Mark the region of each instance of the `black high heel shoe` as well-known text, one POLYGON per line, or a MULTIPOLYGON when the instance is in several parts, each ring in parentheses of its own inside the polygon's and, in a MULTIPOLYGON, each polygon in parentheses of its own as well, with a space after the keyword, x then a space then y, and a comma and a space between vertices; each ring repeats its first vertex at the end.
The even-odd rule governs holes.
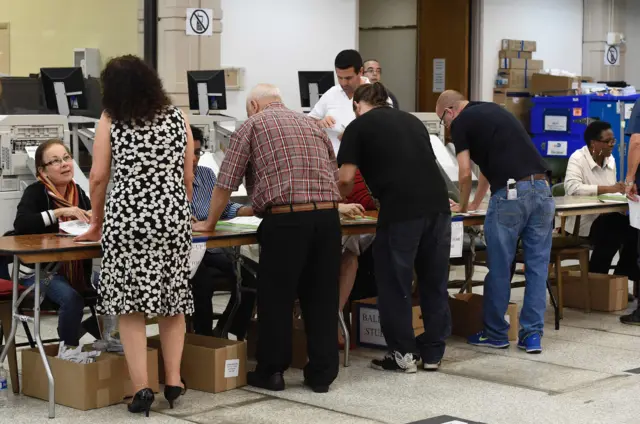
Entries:
POLYGON ((170 406, 170 409, 173 409, 174 405, 174 401, 180 396, 185 394, 187 391, 187 386, 184 380, 181 377, 181 381, 184 387, 177 386, 173 386, 165 385, 164 391, 164 395, 170 406))
POLYGON ((128 406, 129 412, 133 413, 137 413, 144 412, 146 417, 149 417, 149 413, 152 405, 154 401, 154 394, 152 390, 148 388, 146 388, 137 392, 134 397, 132 401, 128 406))

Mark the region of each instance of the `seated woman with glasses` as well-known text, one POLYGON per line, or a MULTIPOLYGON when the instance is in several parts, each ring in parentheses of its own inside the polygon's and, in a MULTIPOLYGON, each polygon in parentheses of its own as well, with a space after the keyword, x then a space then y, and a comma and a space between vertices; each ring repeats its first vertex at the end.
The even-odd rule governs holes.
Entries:
MULTIPOLYGON (((26 188, 18 206, 14 226, 15 235, 59 233, 58 222, 70 220, 89 222, 91 207, 89 199, 83 190, 75 184, 73 159, 69 151, 62 141, 54 139, 40 144, 35 153, 35 163, 37 171, 37 181, 26 188)), ((78 346, 81 335, 84 300, 81 294, 89 290, 86 284, 90 280, 91 260, 60 263, 56 266, 43 264, 42 270, 47 268, 56 270, 52 275, 41 274, 41 287, 46 297, 59 306, 58 334, 61 340, 68 346, 78 346)), ((35 283, 34 267, 28 264, 20 264, 20 284, 29 287, 35 283)))
MULTIPOLYGON (((575 229, 575 217, 568 218, 565 228, 571 234, 577 233, 582 237, 588 238, 593 247, 589 265, 589 272, 608 274, 613 259, 620 250, 620 258, 615 269, 614 274, 628 276, 630 280, 637 281, 640 277, 640 272, 637 262, 638 253, 637 240, 637 230, 630 226, 629 218, 626 214, 616 213, 581 216, 580 227, 575 229)), ((564 185, 567 196, 593 196, 606 194, 625 193, 624 183, 617 182, 615 159, 611 156, 616 141, 610 124, 603 121, 594 121, 586 129, 584 135, 586 146, 572 154, 569 160, 564 185)))

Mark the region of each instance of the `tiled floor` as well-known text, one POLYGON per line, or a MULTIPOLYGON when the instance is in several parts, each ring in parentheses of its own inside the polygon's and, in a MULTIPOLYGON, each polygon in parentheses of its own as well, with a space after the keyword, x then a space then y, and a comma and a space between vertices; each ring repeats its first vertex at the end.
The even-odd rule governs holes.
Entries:
MULTIPOLYGON (((450 340, 441 371, 437 373, 419 372, 413 375, 384 373, 368 368, 370 358, 379 356, 379 351, 356 349, 350 368, 341 368, 340 375, 328 394, 314 394, 302 386, 302 374, 298 369, 286 372, 287 391, 271 393, 247 387, 219 394, 189 391, 173 411, 159 395, 149 420, 129 414, 124 405, 84 412, 58 406, 56 422, 101 424, 138 422, 153 423, 283 424, 290 423, 408 423, 446 415, 463 422, 470 421, 490 424, 537 423, 595 423, 635 424, 640 422, 640 375, 625 371, 640 368, 640 327, 622 326, 617 319, 620 314, 586 313, 566 308, 560 331, 553 330, 553 310, 547 311, 547 329, 543 341, 545 351, 540 355, 527 355, 514 348, 498 351, 470 346, 457 337, 450 340)), ((11 410, 0 411, 0 423, 9 414, 16 423, 46 422, 47 411, 46 402, 20 396, 12 399, 11 410)), ((55 334, 56 321, 54 317, 46 317, 42 325, 44 334, 47 338, 55 334)), ((514 289, 512 297, 518 304, 522 301, 524 289, 514 289)), ((223 307, 226 298, 217 297, 214 301, 217 307, 223 307)))

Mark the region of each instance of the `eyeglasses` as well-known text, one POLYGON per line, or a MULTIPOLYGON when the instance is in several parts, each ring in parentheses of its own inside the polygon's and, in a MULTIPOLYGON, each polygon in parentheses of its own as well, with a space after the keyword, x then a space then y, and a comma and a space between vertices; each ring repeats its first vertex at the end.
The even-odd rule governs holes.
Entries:
POLYGON ((64 163, 68 163, 73 161, 73 157, 69 155, 65 155, 62 159, 58 158, 56 158, 48 162, 43 164, 43 168, 44 167, 52 166, 59 167, 64 163))
POLYGON ((614 138, 610 138, 612 139, 598 140, 597 141, 611 146, 615 145, 617 140, 614 138))
POLYGON ((441 116, 440 117, 440 125, 443 125, 444 121, 444 118, 447 112, 447 111, 451 110, 450 106, 449 108, 445 108, 441 116))
POLYGON ((201 157, 206 153, 200 149, 196 149, 194 152, 194 155, 197 157, 201 157))
POLYGON ((365 69, 365 73, 369 73, 371 74, 375 73, 381 75, 382 71, 382 69, 380 68, 370 68, 372 67, 365 69))

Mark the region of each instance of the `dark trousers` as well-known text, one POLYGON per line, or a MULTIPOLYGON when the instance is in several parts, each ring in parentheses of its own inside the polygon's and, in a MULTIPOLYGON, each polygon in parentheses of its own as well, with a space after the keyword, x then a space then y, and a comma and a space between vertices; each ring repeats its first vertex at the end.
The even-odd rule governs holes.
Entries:
POLYGON ((338 324, 338 283, 341 252, 341 229, 337 210, 320 210, 316 211, 266 215, 258 229, 258 240, 261 245, 258 302, 258 334, 256 358, 257 362, 256 372, 266 375, 284 371, 289 367, 292 357, 292 333, 294 300, 299 299, 305 326, 309 361, 304 370, 304 376, 311 384, 330 385, 338 375, 339 359, 337 332, 338 324))
POLYGON ((451 320, 447 289, 451 236, 451 213, 438 213, 407 221, 391 223, 379 227, 373 247, 375 277, 378 289, 378 305, 381 327, 389 350, 403 354, 410 353, 419 354, 425 363, 436 363, 441 360, 445 349, 445 339, 451 334, 451 320), (425 332, 416 339, 412 324, 412 297, 411 292, 414 267, 416 272, 424 328, 425 332))
MULTIPOLYGON (((206 252, 198 269, 191 282, 194 299, 195 310, 193 318, 194 333, 209 336, 213 335, 213 312, 212 297, 217 284, 222 279, 235 279, 235 271, 233 262, 229 256, 222 251, 213 253, 206 252)), ((240 305, 228 331, 240 339, 244 339, 252 315, 255 302, 255 293, 243 292, 240 305)), ((235 288, 231 293, 231 298, 217 326, 221 329, 228 319, 236 298, 235 288)), ((250 273, 243 270, 243 286, 256 288, 256 280, 250 273)))
POLYGON ((621 275, 628 276, 630 280, 637 281, 640 279, 640 270, 638 266, 638 233, 636 229, 630 226, 629 217, 618 213, 602 214, 594 220, 590 232, 589 239, 593 246, 593 251, 590 260, 589 267, 589 271, 595 273, 608 274, 613 258, 619 250, 620 254, 619 260, 614 271, 615 275, 621 275))

